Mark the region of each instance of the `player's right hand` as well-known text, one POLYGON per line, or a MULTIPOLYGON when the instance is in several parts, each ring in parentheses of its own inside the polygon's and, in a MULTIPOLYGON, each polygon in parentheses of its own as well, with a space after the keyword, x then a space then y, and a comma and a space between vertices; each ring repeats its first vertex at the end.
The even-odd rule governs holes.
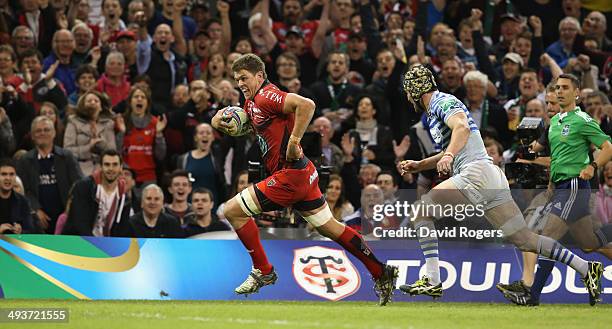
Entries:
POLYGON ((404 160, 399 163, 400 175, 403 176, 406 174, 411 173, 416 173, 420 171, 419 167, 420 165, 420 161, 410 160, 404 160))

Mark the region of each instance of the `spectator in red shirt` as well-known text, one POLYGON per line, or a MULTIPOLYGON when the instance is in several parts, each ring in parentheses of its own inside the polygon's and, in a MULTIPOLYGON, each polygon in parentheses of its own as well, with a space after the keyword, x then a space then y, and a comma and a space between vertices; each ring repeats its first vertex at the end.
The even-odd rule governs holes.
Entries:
POLYGON ((115 106, 126 98, 130 90, 130 84, 125 75, 125 60, 123 54, 119 52, 112 52, 106 57, 105 72, 98 81, 96 89, 107 94, 110 98, 112 106, 115 106))

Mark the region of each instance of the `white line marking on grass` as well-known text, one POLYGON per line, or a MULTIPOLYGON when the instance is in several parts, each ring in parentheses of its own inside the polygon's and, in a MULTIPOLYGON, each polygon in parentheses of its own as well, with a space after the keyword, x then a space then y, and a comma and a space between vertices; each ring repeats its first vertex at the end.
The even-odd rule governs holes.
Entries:
MULTIPOLYGON (((394 326, 379 324, 372 326, 368 326, 348 324, 339 325, 330 323, 324 323, 316 321, 311 322, 284 320, 279 319, 275 320, 266 320, 251 318, 217 318, 197 316, 183 316, 176 318, 180 320, 215 323, 231 323, 249 325, 263 325, 296 328, 296 327, 319 328, 331 328, 358 329, 364 328, 369 329, 416 329, 412 326, 394 326)), ((137 312, 122 313, 112 315, 127 318, 164 319, 172 320, 173 318, 159 313, 137 312)), ((105 314, 102 312, 84 311, 84 315, 88 317, 98 317, 105 314)))

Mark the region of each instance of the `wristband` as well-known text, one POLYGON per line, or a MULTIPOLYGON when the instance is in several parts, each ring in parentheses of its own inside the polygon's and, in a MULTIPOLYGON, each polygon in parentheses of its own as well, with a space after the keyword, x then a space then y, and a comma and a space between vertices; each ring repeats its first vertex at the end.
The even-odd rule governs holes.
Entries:
POLYGON ((594 161, 590 163, 590 167, 591 166, 593 167, 595 172, 597 172, 598 168, 598 165, 596 161, 594 161))
POLYGON ((454 157, 455 157, 453 153, 449 152, 446 152, 443 154, 443 158, 445 156, 450 156, 454 161, 454 157))

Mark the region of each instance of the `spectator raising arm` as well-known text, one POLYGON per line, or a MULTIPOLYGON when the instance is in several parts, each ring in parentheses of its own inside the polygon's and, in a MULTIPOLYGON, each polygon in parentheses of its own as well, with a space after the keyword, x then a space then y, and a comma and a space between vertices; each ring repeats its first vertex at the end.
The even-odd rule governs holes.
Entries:
POLYGON ((230 6, 227 2, 223 1, 217 1, 217 9, 220 15, 222 28, 222 32, 220 49, 222 53, 226 55, 229 54, 232 38, 231 23, 229 14, 230 6))

